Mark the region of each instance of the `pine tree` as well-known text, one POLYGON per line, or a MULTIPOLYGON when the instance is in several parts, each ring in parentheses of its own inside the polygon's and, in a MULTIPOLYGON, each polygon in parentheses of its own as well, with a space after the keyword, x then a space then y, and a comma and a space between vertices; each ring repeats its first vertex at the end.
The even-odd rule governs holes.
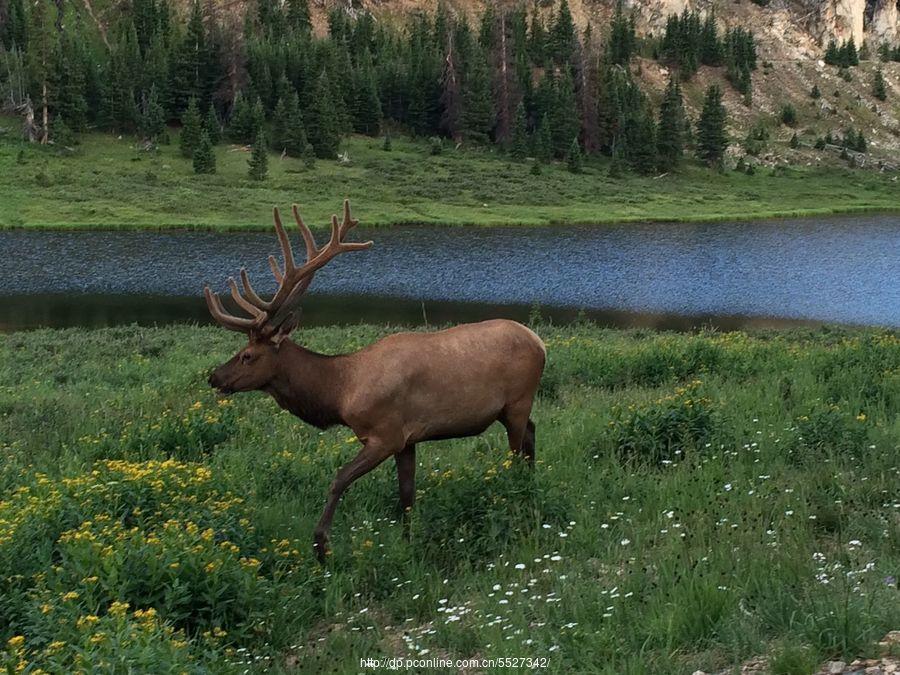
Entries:
POLYGON ((252 146, 251 156, 248 162, 248 173, 249 177, 255 180, 266 180, 268 173, 268 156, 265 135, 263 129, 260 127, 257 132, 255 140, 252 146))
POLYGON ((51 121, 50 130, 50 139, 54 145, 61 150, 71 149, 76 143, 75 135, 70 127, 61 115, 55 115, 51 121))
POLYGON ((254 131, 258 126, 254 126, 253 111, 251 106, 245 97, 239 93, 235 98, 232 108, 231 116, 228 126, 228 132, 229 136, 234 142, 241 143, 246 143, 252 140, 254 131))
POLYGON ((857 66, 859 63, 859 59, 853 36, 841 47, 839 61, 841 66, 848 67, 857 66))
POLYGON ((314 98, 314 103, 309 115, 306 126, 306 131, 309 141, 313 147, 316 157, 324 159, 334 159, 337 154, 340 138, 334 114, 334 107, 332 93, 327 73, 323 71, 318 78, 314 98))
POLYGON ((835 40, 833 39, 828 43, 824 57, 824 62, 829 65, 839 65, 841 59, 838 47, 835 40))
POLYGON ((389 131, 385 133, 383 141, 382 149, 387 152, 392 151, 392 144, 390 132, 389 131))
POLYGON ((284 150, 286 143, 288 124, 288 119, 287 108, 284 98, 279 98, 272 115, 272 127, 271 136, 272 148, 277 152, 284 150))
POLYGON ((462 102, 461 127, 463 135, 470 140, 479 143, 487 142, 495 120, 493 101, 491 94, 490 77, 485 56, 476 46, 472 53, 463 84, 462 95, 462 102))
POLYGON ((535 154, 539 162, 546 163, 551 161, 553 157, 553 143, 551 126, 548 115, 545 113, 541 120, 541 123, 535 135, 535 154))
MULTIPOLYGON (((202 133, 202 124, 197 102, 196 98, 191 98, 181 119, 182 127, 180 138, 180 149, 183 156, 189 158, 194 156, 195 151, 199 145, 202 133)), ((208 135, 206 140, 211 142, 208 135)))
POLYGON ((572 63, 578 43, 574 22, 567 0, 562 0, 558 11, 557 16, 549 37, 549 43, 552 54, 557 63, 561 65, 567 65, 572 63))
POLYGON ((722 103, 722 95, 719 86, 715 84, 708 86, 706 91, 703 108, 697 126, 697 147, 698 157, 710 166, 717 165, 722 162, 728 144, 725 126, 727 117, 727 112, 722 103))
POLYGON ((196 174, 212 174, 216 173, 216 161, 213 146, 207 133, 203 131, 200 136, 198 144, 193 155, 193 169, 196 174))
POLYGON ((286 0, 287 13, 286 20, 288 29, 297 33, 309 34, 311 26, 310 12, 308 4, 308 0, 286 0))
POLYGON ((887 95, 886 86, 882 70, 880 66, 875 72, 873 84, 873 93, 874 97, 881 101, 886 101, 887 95))
POLYGON ((194 0, 186 32, 183 38, 172 53, 170 64, 170 79, 169 83, 171 114, 180 115, 186 108, 191 98, 204 100, 207 93, 204 86, 203 77, 205 63, 208 57, 205 31, 199 2, 194 0))
POLYGON ((300 108, 298 95, 294 92, 287 107, 287 115, 285 133, 283 141, 283 148, 290 157, 303 157, 307 150, 309 143, 300 108))
POLYGON ((685 141, 684 134, 685 126, 685 114, 680 86, 676 78, 672 76, 669 80, 659 112, 659 122, 657 126, 657 142, 656 146, 659 168, 662 172, 674 169, 682 159, 685 141))
POLYGON ((353 99, 352 114, 354 131, 371 136, 377 136, 379 132, 382 113, 373 69, 369 63, 356 69, 354 76, 353 99))
POLYGON ((568 170, 572 173, 582 173, 582 155, 580 146, 576 137, 574 138, 569 148, 566 158, 568 170))
POLYGON ((572 78, 567 68, 564 73, 556 79, 554 90, 554 101, 550 111, 550 124, 552 128, 553 148, 554 155, 560 158, 565 157, 569 150, 573 138, 577 138, 580 130, 580 122, 572 78))
POLYGON ((27 52, 28 42, 27 38, 28 34, 28 21, 26 13, 24 0, 10 0, 7 9, 7 14, 5 23, 0 28, 0 46, 10 51, 15 47, 22 52, 27 52))
POLYGON ((520 101, 516 109, 514 121, 510 151, 511 155, 514 159, 521 160, 527 156, 528 152, 528 141, 527 122, 523 103, 520 101))
POLYGON ((153 142, 157 141, 165 132, 165 113, 159 101, 155 87, 152 87, 143 104, 139 121, 139 133, 143 139, 153 142))
POLYGON ((623 2, 619 0, 613 17, 607 53, 607 58, 611 64, 620 65, 625 65, 629 63, 636 46, 635 30, 633 20, 625 16, 623 2))
POLYGON ((211 103, 207 108, 207 112, 204 120, 203 129, 208 135, 212 144, 216 145, 221 142, 222 131, 220 123, 214 107, 211 103))

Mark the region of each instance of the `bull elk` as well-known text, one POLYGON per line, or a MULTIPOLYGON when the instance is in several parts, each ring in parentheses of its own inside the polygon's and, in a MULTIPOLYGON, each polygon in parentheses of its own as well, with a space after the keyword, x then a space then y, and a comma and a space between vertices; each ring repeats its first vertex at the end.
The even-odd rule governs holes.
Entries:
POLYGON ((342 223, 333 215, 330 241, 320 248, 294 205, 293 214, 306 248, 307 261, 298 267, 278 211, 274 208, 274 223, 284 259, 281 267, 272 255, 268 261, 279 287, 270 301, 256 294, 244 269, 240 270, 243 295, 232 277, 228 281, 233 300, 249 317, 227 314, 218 296, 207 287, 203 290, 212 317, 225 328, 246 333, 249 341, 235 356, 212 372, 208 384, 225 394, 257 390, 270 394, 279 406, 320 430, 337 424, 349 427, 363 445, 358 454, 338 471, 328 494, 326 505, 314 533, 314 549, 320 561, 325 559, 330 526, 340 497, 351 484, 393 455, 396 463, 401 507, 405 513, 414 505, 417 442, 477 435, 497 420, 505 426, 510 449, 534 464, 536 427, 529 416, 545 363, 546 349, 538 336, 521 324, 506 320, 493 320, 427 333, 402 333, 390 335, 354 353, 332 356, 322 355, 299 346, 286 338, 298 326, 298 301, 309 286, 315 273, 339 254, 367 249, 373 244, 344 241, 349 230, 356 225, 345 200, 342 223))

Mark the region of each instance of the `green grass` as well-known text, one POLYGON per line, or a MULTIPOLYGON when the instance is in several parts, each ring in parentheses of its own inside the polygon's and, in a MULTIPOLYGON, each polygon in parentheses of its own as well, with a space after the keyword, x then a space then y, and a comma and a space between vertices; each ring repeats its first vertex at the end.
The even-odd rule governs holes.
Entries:
POLYGON ((561 164, 545 167, 539 176, 530 175, 529 164, 514 162, 496 152, 447 148, 440 156, 430 156, 426 143, 395 136, 391 153, 382 150, 382 140, 355 136, 343 144, 351 159, 349 166, 323 160, 307 171, 300 160, 270 156, 268 181, 256 182, 247 178, 247 150, 233 146, 217 146, 218 174, 211 176, 194 176, 190 162, 179 155, 177 143, 161 146, 158 154, 136 151, 132 137, 87 134, 73 156, 61 156, 52 148, 27 145, 16 139, 14 119, 5 119, 6 133, 0 135, 0 227, 35 227, 267 229, 271 227, 270 207, 300 203, 308 223, 324 227, 345 196, 353 200, 358 217, 367 225, 417 223, 494 225, 501 224, 566 224, 638 221, 703 221, 897 210, 896 187, 890 176, 862 170, 795 168, 778 172, 759 170, 756 175, 716 172, 691 164, 677 173, 657 178, 629 174, 612 179, 606 160, 589 160, 583 175, 573 175, 561 164))
MULTIPOLYGON (((895 332, 827 328, 786 332, 679 334, 611 331, 580 323, 569 327, 535 326, 548 345, 549 360, 536 409, 538 463, 533 473, 507 456, 502 428, 493 427, 482 437, 422 445, 419 453, 418 498, 407 543, 397 522, 394 466, 382 465, 347 491, 331 531, 334 552, 323 571, 313 560, 310 535, 335 470, 355 453, 356 442, 345 428, 320 433, 283 412, 264 395, 242 394, 223 407, 205 385, 205 373, 239 347, 240 338, 220 330, 197 327, 40 331, 0 335, 0 491, 0 646, 0 663, 39 665, 53 672, 73 672, 79 664, 128 663, 138 671, 241 672, 244 662, 303 672, 357 672, 362 657, 549 657, 549 672, 678 673, 725 668, 752 656, 769 655, 774 673, 806 672, 825 658, 872 654, 874 640, 900 625, 900 503, 897 496, 900 425, 900 339, 895 332)), ((330 353, 354 349, 390 331, 384 326, 302 330, 303 344, 330 353)))

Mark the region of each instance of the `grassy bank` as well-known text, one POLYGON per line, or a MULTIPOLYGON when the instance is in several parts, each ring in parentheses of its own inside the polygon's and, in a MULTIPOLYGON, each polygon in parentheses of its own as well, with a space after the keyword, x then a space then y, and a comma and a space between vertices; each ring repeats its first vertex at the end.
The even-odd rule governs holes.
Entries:
POLYGON ((258 182, 247 179, 247 150, 233 146, 216 147, 218 174, 211 176, 194 176, 190 162, 179 155, 177 143, 161 147, 158 154, 136 151, 132 139, 98 134, 86 135, 72 156, 60 156, 55 150, 22 143, 15 139, 15 120, 6 120, 6 133, 0 136, 0 227, 268 229, 271 206, 300 202, 309 223, 324 227, 344 196, 354 199, 359 217, 368 226, 407 223, 471 224, 514 224, 589 223, 621 221, 705 221, 875 211, 897 209, 896 185, 889 176, 872 172, 800 167, 779 172, 764 169, 751 176, 736 172, 716 173, 692 164, 675 174, 655 178, 626 174, 611 178, 608 160, 589 160, 583 174, 570 174, 563 164, 545 167, 540 175, 531 175, 529 165, 486 151, 447 148, 439 156, 430 156, 426 142, 394 137, 390 153, 383 150, 381 140, 355 136, 343 144, 351 160, 347 165, 321 160, 309 171, 300 160, 270 156, 268 181, 258 182))
MULTIPOLYGON (((255 393, 219 403, 204 383, 206 370, 236 350, 240 338, 210 328, 41 331, 0 336, 0 533, 0 630, 1 662, 69 673, 86 663, 116 662, 159 672, 243 672, 244 667, 351 672, 363 657, 548 657, 550 672, 676 673, 725 667, 765 653, 774 673, 808 673, 821 658, 872 653, 874 640, 900 625, 897 449, 900 439, 900 342, 896 333, 840 330, 692 335, 610 331, 577 324, 566 328, 536 327, 548 345, 549 360, 535 414, 539 462, 533 474, 507 455, 499 427, 482 437, 424 445, 419 454, 418 499, 407 543, 397 522, 394 467, 386 464, 350 488, 337 514, 327 569, 313 563, 310 534, 334 471, 355 453, 356 442, 344 428, 318 434, 255 393)), ((388 331, 384 327, 303 330, 306 345, 328 352, 352 350, 388 331)))

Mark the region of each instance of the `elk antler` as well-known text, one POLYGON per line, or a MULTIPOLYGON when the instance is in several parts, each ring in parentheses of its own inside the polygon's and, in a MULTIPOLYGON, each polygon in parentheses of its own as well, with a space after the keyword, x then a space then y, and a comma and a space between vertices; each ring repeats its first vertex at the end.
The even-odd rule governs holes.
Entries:
POLYGON ((339 223, 336 215, 332 215, 331 237, 327 244, 319 248, 310 230, 302 220, 296 204, 291 209, 305 244, 307 256, 307 262, 298 267, 295 262, 289 238, 283 226, 277 206, 273 210, 275 229, 281 246, 283 262, 281 267, 274 256, 269 256, 268 261, 279 287, 271 300, 266 301, 255 292, 245 269, 241 268, 240 273, 243 296, 233 278, 228 279, 231 295, 237 305, 252 316, 250 319, 226 313, 218 296, 206 285, 204 292, 208 307, 214 319, 225 328, 247 333, 257 331, 267 335, 274 333, 293 313, 292 308, 309 286, 315 273, 332 259, 341 253, 369 248, 373 242, 344 242, 345 235, 359 222, 351 218, 349 201, 344 199, 343 221, 339 223))

